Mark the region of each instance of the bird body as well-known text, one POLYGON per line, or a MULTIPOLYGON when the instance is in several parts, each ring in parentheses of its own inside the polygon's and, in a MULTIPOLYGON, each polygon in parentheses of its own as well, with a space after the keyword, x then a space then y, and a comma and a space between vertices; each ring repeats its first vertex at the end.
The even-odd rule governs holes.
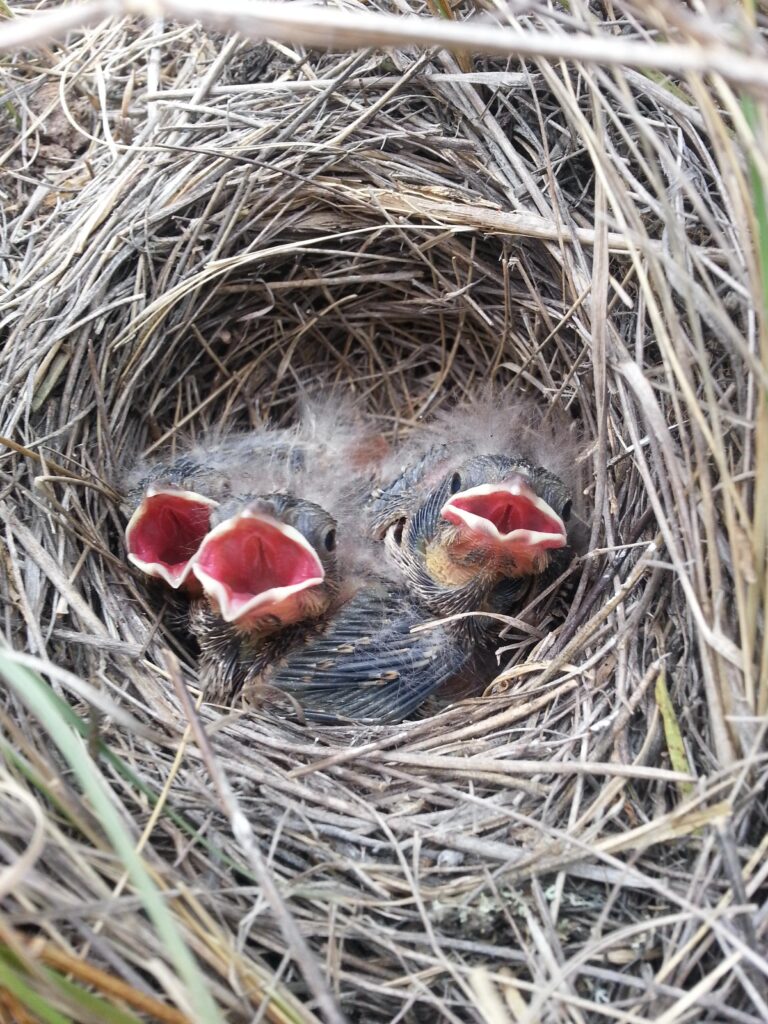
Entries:
MULTIPOLYGON (((139 536, 164 537, 164 520, 172 522, 170 555, 183 564, 155 575, 181 579, 183 587, 203 592, 190 603, 189 625, 200 646, 201 682, 208 698, 230 703, 245 686, 251 696, 283 694, 300 705, 307 720, 399 721, 417 709, 436 689, 462 676, 486 683, 493 668, 498 628, 495 616, 518 610, 533 580, 552 580, 566 568, 570 555, 567 527, 571 504, 570 487, 554 469, 570 461, 562 442, 550 443, 527 405, 512 413, 499 400, 487 400, 425 424, 394 458, 383 458, 381 443, 360 418, 312 410, 295 429, 261 431, 192 452, 168 467, 154 467, 143 480, 144 496, 137 512, 139 536), (365 503, 376 470, 383 483, 365 503)), ((168 552, 159 543, 155 564, 168 552)))

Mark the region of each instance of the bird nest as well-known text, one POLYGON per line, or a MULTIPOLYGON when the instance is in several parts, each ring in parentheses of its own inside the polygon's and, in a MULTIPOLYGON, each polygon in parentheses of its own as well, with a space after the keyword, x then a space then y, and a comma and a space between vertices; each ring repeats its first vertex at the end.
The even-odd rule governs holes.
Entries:
MULTIPOLYGON (((63 48, 5 65, 4 104, 12 104, 22 131, 6 138, 4 349, 1 358, 2 499, 3 699, 3 1000, 13 1019, 32 993, 84 1021, 114 1002, 134 1019, 432 1021, 762 1020, 766 963, 757 950, 766 916, 754 915, 766 843, 759 673, 764 567, 765 422, 756 422, 766 370, 760 363, 750 190, 761 186, 750 133, 727 86, 599 67, 415 51, 326 53, 209 34, 198 26, 106 22, 63 48), (197 700, 195 653, 172 608, 125 564, 120 486, 128 467, 231 430, 292 421, 299 391, 333 386, 349 392, 394 445, 435 412, 479 393, 490 381, 511 405, 530 398, 573 427, 589 543, 555 599, 507 623, 494 691, 396 726, 309 726, 263 708, 216 708, 197 700)), ((522 24, 559 32, 562 14, 534 14, 522 24)))

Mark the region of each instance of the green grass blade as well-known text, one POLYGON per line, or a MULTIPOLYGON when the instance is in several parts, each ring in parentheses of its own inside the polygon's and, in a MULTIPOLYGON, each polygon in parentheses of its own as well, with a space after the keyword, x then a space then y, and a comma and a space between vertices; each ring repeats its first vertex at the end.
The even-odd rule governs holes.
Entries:
MULTIPOLYGON (((762 606, 768 605, 768 573, 764 570, 768 548, 768 395, 763 388, 760 393, 756 416, 756 446, 755 461, 756 469, 754 507, 754 540, 755 554, 754 562, 759 576, 751 589, 750 614, 752 628, 758 641, 760 631, 758 625, 762 606)), ((768 198, 767 194, 768 186, 751 154, 747 151, 756 233, 755 241, 759 264, 762 315, 760 323, 760 357, 763 365, 768 371, 768 198)), ((758 670, 758 690, 756 702, 756 714, 763 716, 768 710, 768 631, 763 630, 762 650, 757 650, 758 670)), ((741 106, 748 124, 758 139, 764 124, 753 96, 743 96, 741 106)))
POLYGON ((64 719, 53 697, 51 689, 39 675, 15 663, 4 654, 0 652, 0 670, 22 701, 38 719, 71 767, 112 845, 122 861, 134 887, 159 936, 161 943, 180 978, 184 982, 195 1019, 206 1024, 220 1024, 222 1017, 205 985, 202 972, 194 957, 186 945, 174 919, 136 850, 131 836, 114 806, 105 781, 87 748, 64 719))
MULTIPOLYGON (((91 724, 82 718, 59 696, 50 689, 50 699, 63 719, 72 729, 89 742, 91 749, 95 749, 99 757, 103 757, 117 773, 146 798, 152 807, 156 806, 160 798, 158 792, 142 780, 118 755, 113 752, 101 737, 94 739, 91 724)), ((198 827, 166 800, 161 814, 170 820, 183 832, 216 856, 218 862, 238 872, 252 881, 257 881, 247 864, 236 861, 215 843, 203 836, 198 835, 198 827)), ((26 776, 55 803, 57 802, 42 781, 30 775, 31 767, 18 762, 19 755, 14 751, 12 756, 26 776)), ((61 807, 62 812, 69 818, 66 808, 61 807)))
MULTIPOLYGON (((68 1002, 71 1010, 76 1014, 76 1019, 80 1019, 84 1013, 106 1024, 140 1024, 140 1019, 132 1013, 114 1005, 103 998, 86 991, 79 985, 65 977, 59 972, 47 967, 39 967, 39 971, 45 978, 52 988, 57 989, 68 1002)), ((6 947, 0 946, 0 970, 11 971, 21 984, 21 989, 25 989, 25 983, 19 976, 26 973, 24 963, 15 952, 6 947)), ((30 990, 26 990, 23 996, 14 992, 23 1003, 30 990)))
POLYGON ((0 955, 0 988, 5 989, 21 1003, 44 1024, 76 1024, 73 1020, 55 1009, 41 996, 37 993, 21 978, 16 970, 8 964, 4 958, 0 955))
MULTIPOLYGON (((671 763, 674 770, 689 775, 693 774, 685 749, 683 737, 667 686, 665 674, 662 670, 657 679, 655 691, 655 696, 662 718, 664 732, 671 763)), ((694 789, 693 782, 680 782, 679 786, 681 794, 685 797, 692 796, 694 789)))

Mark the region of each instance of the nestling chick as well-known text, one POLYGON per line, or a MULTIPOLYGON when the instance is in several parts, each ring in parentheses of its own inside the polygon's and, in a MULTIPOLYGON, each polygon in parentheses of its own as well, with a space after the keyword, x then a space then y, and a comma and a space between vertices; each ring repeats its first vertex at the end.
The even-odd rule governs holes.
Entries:
POLYGON ((384 472, 390 480, 374 497, 371 510, 374 534, 387 538, 387 547, 419 599, 436 615, 478 609, 496 586, 516 603, 526 584, 537 577, 551 581, 567 567, 580 524, 571 520, 576 453, 566 422, 550 422, 536 404, 498 394, 442 414, 414 435, 401 454, 384 472))
POLYGON ((192 560, 192 572, 201 585, 205 596, 191 603, 189 625, 201 648, 200 677, 208 700, 232 701, 247 681, 259 675, 272 661, 306 638, 340 598, 341 570, 337 559, 336 521, 317 504, 282 492, 224 504, 214 515, 214 524, 192 560))
POLYGON ((235 503, 230 502, 221 507, 212 527, 192 560, 192 571, 202 585, 212 607, 225 622, 236 622, 242 626, 271 617, 281 624, 290 624, 308 616, 315 618, 326 610, 328 601, 319 599, 312 589, 322 584, 328 586, 336 572, 336 525, 331 516, 316 504, 284 493, 276 493, 235 503))
POLYGON ((410 590, 424 606, 438 616, 484 608, 497 587, 505 581, 504 594, 521 593, 523 580, 563 570, 571 558, 566 530, 572 503, 569 491, 556 475, 518 456, 497 455, 476 455, 445 474, 410 515, 402 516, 386 529, 386 548, 404 575, 410 590))
POLYGON ((193 592, 200 592, 191 573, 191 560, 210 528, 211 512, 218 502, 202 494, 175 486, 169 482, 163 486, 148 485, 129 521, 125 534, 128 560, 145 574, 161 580, 173 589, 185 588, 193 592))
MULTIPOLYGON (((387 528, 401 518, 410 516, 449 472, 458 471, 464 463, 479 456, 507 456, 520 462, 521 477, 532 471, 539 480, 546 474, 561 481, 568 492, 574 489, 578 449, 572 437, 571 424, 560 415, 556 418, 530 399, 487 393, 474 401, 437 414, 432 420, 421 424, 382 467, 383 486, 374 498, 371 508, 376 535, 383 536, 387 528)), ((458 490, 482 484, 482 480, 458 481, 458 490)))

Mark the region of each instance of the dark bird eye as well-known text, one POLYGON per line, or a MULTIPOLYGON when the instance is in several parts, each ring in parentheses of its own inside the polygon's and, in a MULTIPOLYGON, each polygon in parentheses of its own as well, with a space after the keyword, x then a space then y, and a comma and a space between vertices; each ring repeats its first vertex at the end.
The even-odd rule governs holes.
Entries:
POLYGON ((395 542, 398 546, 401 546, 403 537, 404 527, 405 529, 406 520, 402 517, 394 526, 392 530, 392 535, 395 542))
POLYGON ((450 480, 449 487, 450 494, 455 494, 462 489, 462 479, 460 473, 456 472, 452 476, 450 480))
POLYGON ((567 522, 570 517, 572 508, 572 504, 571 500, 568 500, 563 507, 561 513, 561 518, 563 522, 567 522))
POLYGON ((323 542, 326 551, 333 552, 336 547, 336 530, 332 528, 326 532, 323 542))

